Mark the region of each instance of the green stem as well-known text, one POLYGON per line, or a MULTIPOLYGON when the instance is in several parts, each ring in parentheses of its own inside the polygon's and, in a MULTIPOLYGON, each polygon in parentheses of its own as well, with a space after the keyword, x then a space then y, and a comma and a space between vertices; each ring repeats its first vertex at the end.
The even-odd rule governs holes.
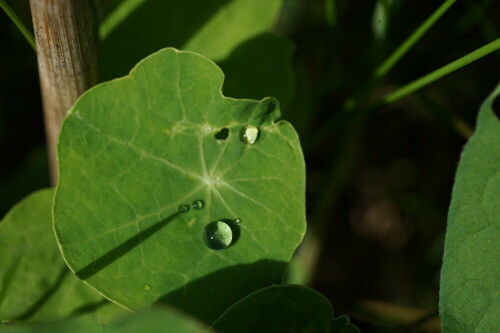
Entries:
POLYGON ((336 0, 325 0, 325 20, 328 26, 333 27, 337 24, 336 6, 335 1, 336 0))
POLYGON ((410 94, 435 81, 479 59, 499 49, 500 49, 500 37, 492 42, 458 59, 424 76, 406 85, 382 98, 377 104, 388 105, 410 94))
MULTIPOLYGON (((359 89, 350 96, 341 107, 339 111, 329 118, 323 127, 319 130, 314 138, 306 148, 306 150, 312 149, 330 133, 337 129, 342 122, 341 120, 357 107, 360 101, 364 99, 376 86, 380 79, 388 73, 415 44, 452 5, 457 1, 455 0, 446 0, 435 12, 422 23, 420 27, 403 42, 380 66, 376 69, 371 77, 363 84, 359 86, 359 89)), ((328 5, 328 0, 325 0, 325 5, 328 5)))
POLYGON ((420 39, 434 24, 457 0, 446 0, 431 16, 427 18, 417 30, 412 34, 376 69, 374 76, 377 79, 379 79, 387 74, 399 61, 420 39))
POLYGON ((16 14, 8 4, 7 4, 5 0, 0 0, 0 6, 13 22, 17 27, 31 46, 36 52, 36 46, 33 34, 32 34, 16 14))

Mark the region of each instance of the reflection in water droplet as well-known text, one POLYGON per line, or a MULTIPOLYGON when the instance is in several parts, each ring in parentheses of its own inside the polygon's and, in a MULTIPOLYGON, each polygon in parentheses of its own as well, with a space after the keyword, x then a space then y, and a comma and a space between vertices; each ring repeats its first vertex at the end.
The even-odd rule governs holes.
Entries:
POLYGON ((192 207, 193 209, 198 210, 203 208, 205 204, 203 200, 197 200, 193 202, 192 207))
POLYGON ((249 125, 247 125, 240 130, 240 139, 243 143, 252 144, 256 142, 258 138, 259 134, 259 129, 256 127, 249 125))
POLYGON ((150 291, 151 290, 151 286, 147 284, 146 283, 143 287, 144 291, 150 291))
POLYGON ((211 249, 215 250, 219 250, 227 248, 231 243, 233 239, 233 233, 231 228, 228 224, 223 221, 215 221, 208 224, 204 229, 203 237, 206 245, 211 249))
POLYGON ((188 205, 180 205, 178 209, 179 213, 184 213, 188 212, 190 208, 189 207, 188 205))

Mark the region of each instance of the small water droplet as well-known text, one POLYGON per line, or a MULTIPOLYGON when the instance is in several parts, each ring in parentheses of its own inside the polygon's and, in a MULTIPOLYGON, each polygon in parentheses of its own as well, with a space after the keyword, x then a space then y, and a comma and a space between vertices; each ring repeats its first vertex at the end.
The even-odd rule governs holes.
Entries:
POLYGON ((190 207, 187 205, 180 205, 178 209, 179 213, 185 213, 189 211, 190 207))
POLYGON ((230 226, 226 222, 222 221, 215 221, 210 223, 204 228, 203 237, 206 245, 211 249, 215 250, 219 250, 224 249, 231 245, 233 238, 233 232, 230 226))
POLYGON ((192 208, 196 210, 200 210, 201 209, 205 206, 205 202, 202 200, 197 200, 192 203, 192 208))
POLYGON ((144 291, 148 291, 148 293, 151 289, 151 286, 147 284, 146 283, 143 287, 144 291))
POLYGON ((240 130, 240 140, 244 143, 248 144, 252 144, 256 142, 258 138, 259 134, 259 129, 256 127, 249 125, 247 125, 240 130))
POLYGON ((238 226, 239 226, 240 222, 241 224, 241 219, 240 218, 236 218, 234 221, 234 224, 238 226))

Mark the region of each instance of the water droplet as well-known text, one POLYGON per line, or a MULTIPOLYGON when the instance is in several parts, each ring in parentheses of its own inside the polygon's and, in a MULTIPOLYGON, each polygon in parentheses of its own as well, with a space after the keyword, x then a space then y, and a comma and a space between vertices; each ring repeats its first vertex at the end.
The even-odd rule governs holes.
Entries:
POLYGON ((205 204, 203 200, 197 200, 192 203, 192 208, 196 210, 199 210, 203 208, 205 204))
POLYGON ((242 219, 238 218, 234 220, 234 224, 238 226, 239 226, 240 222, 241 224, 241 220, 242 219))
POLYGON ((240 130, 240 140, 244 143, 248 144, 252 144, 256 142, 258 138, 259 134, 259 129, 256 127, 249 125, 247 125, 240 130))
POLYGON ((150 292, 149 291, 151 290, 151 286, 147 284, 146 283, 143 287, 144 291, 150 292))
POLYGON ((204 229, 203 237, 206 245, 211 249, 215 250, 219 250, 224 249, 231 245, 233 238, 233 232, 230 226, 226 222, 222 221, 215 221, 208 224, 204 229))
POLYGON ((178 209, 179 213, 185 213, 189 211, 190 207, 187 205, 180 205, 178 209))

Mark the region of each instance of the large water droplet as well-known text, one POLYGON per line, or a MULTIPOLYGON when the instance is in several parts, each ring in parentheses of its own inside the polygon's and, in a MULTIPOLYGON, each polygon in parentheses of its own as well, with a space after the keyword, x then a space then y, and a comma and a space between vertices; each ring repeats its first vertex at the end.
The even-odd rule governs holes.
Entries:
POLYGON ((204 201, 202 200, 197 200, 192 203, 192 208, 196 210, 198 210, 202 209, 205 205, 204 201))
POLYGON ((224 249, 231 245, 233 238, 233 232, 230 226, 226 222, 222 221, 215 221, 208 224, 204 229, 203 237, 206 245, 210 248, 214 250, 219 250, 224 249))
POLYGON ((248 144, 252 144, 256 142, 258 138, 259 134, 259 129, 256 127, 249 125, 247 125, 240 130, 240 140, 245 143, 248 144))
POLYGON ((185 213, 189 211, 190 207, 187 205, 181 205, 180 207, 179 205, 178 212, 181 213, 185 213))
POLYGON ((143 288, 145 292, 146 290, 148 293, 151 289, 151 286, 147 284, 144 284, 143 288))

